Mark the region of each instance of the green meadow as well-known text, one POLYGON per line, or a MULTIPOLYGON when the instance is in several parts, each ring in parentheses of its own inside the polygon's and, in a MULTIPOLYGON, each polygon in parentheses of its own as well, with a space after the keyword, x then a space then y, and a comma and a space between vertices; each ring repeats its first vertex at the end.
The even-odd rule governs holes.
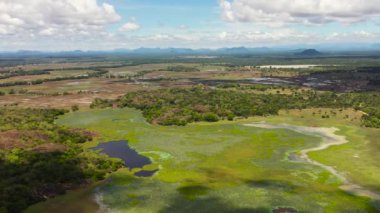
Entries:
POLYGON ((132 174, 140 170, 122 169, 110 175, 107 180, 86 192, 71 192, 66 195, 36 205, 28 209, 29 212, 51 211, 60 212, 56 209, 70 209, 70 205, 82 204, 81 212, 91 212, 93 202, 90 198, 94 192, 105 206, 118 212, 270 212, 279 208, 291 208, 301 212, 379 212, 379 204, 368 198, 349 194, 338 188, 342 183, 338 178, 321 168, 305 162, 288 161, 288 155, 317 145, 322 142, 319 137, 282 129, 271 130, 245 126, 241 124, 264 120, 275 123, 283 122, 298 125, 317 125, 321 124, 342 127, 338 134, 346 135, 349 143, 318 152, 311 153, 311 157, 327 165, 340 165, 336 168, 348 175, 354 182, 375 190, 380 185, 379 168, 369 150, 373 143, 364 143, 366 135, 375 133, 364 132, 358 136, 359 127, 351 126, 344 128, 340 122, 321 120, 305 116, 299 118, 282 116, 258 118, 229 122, 225 121, 214 123, 198 123, 185 126, 162 126, 152 125, 146 122, 139 111, 131 109, 106 109, 85 111, 67 114, 60 118, 56 123, 72 127, 84 128, 100 133, 95 141, 84 144, 84 148, 95 147, 97 143, 118 140, 128 140, 130 146, 141 154, 151 158, 152 164, 144 167, 143 170, 160 170, 154 176, 147 178, 136 177, 132 174), (346 158, 356 154, 361 155, 355 162, 346 158), (77 202, 65 202, 65 200, 77 200, 77 202))

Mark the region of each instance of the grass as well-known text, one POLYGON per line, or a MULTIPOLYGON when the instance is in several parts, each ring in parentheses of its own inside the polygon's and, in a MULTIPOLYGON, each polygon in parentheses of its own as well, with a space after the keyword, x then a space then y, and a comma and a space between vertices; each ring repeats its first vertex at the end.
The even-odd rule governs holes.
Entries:
POLYGON ((264 119, 256 118, 250 120, 265 120, 274 123, 287 123, 296 125, 330 127, 336 127, 341 130, 336 134, 345 135, 349 143, 338 146, 334 146, 322 151, 314 152, 309 154, 311 158, 320 162, 326 165, 334 166, 339 171, 344 172, 351 181, 359 185, 364 186, 380 194, 380 165, 377 163, 380 162, 380 156, 376 154, 380 149, 380 143, 378 139, 380 136, 380 130, 368 128, 360 127, 360 122, 361 112, 350 109, 341 110, 321 109, 309 109, 305 110, 293 110, 286 112, 284 111, 280 113, 280 116, 272 116, 264 119), (328 114, 332 117, 325 119, 320 117, 325 114, 328 114))
MULTIPOLYGON (((109 182, 101 185, 100 189, 105 204, 121 212, 175 212, 180 208, 182 212, 234 212, 245 211, 268 212, 277 207, 291 207, 303 212, 376 212, 370 200, 366 198, 349 195, 338 188, 341 183, 337 178, 320 168, 306 163, 289 162, 286 157, 288 153, 315 146, 321 140, 317 137, 309 136, 286 130, 268 130, 240 125, 254 121, 263 120, 275 123, 283 122, 300 125, 332 125, 340 128, 345 125, 343 116, 328 120, 318 118, 308 111, 283 112, 280 116, 261 118, 253 118, 233 122, 203 123, 194 124, 183 127, 172 127, 154 126, 146 123, 140 112, 130 109, 108 109, 85 111, 68 114, 61 118, 57 123, 75 127, 81 127, 98 132, 101 136, 95 142, 84 144, 85 149, 94 146, 100 142, 127 139, 132 147, 153 160, 152 169, 159 167, 160 171, 151 178, 138 178, 133 176, 131 171, 124 169, 111 175, 109 182)), ((353 150, 365 153, 366 148, 363 144, 353 141, 345 145, 337 147, 312 154, 313 158, 329 165, 338 165, 338 170, 344 171, 357 182, 372 181, 370 185, 379 186, 378 168, 364 160, 358 160, 356 165, 349 166, 349 161, 337 163, 353 150), (360 174, 361 170, 353 169, 358 165, 366 171, 372 171, 374 175, 360 174), (334 152, 334 157, 328 158, 331 152, 334 152)), ((353 140, 357 126, 351 125, 341 131, 340 134, 347 134, 349 141, 353 140)), ((52 206, 61 205, 53 200, 37 205, 41 209, 50 210, 52 206)), ((356 113, 348 110, 341 113, 356 113)), ((68 197, 73 196, 69 192, 68 197)))
POLYGON ((98 210, 98 206, 93 198, 93 192, 96 188, 96 185, 92 186, 93 187, 78 190, 76 191, 69 192, 64 196, 60 196, 53 198, 46 202, 40 203, 29 208, 24 212, 29 213, 52 212, 59 213, 74 212, 72 213, 87 212, 95 212, 98 210))

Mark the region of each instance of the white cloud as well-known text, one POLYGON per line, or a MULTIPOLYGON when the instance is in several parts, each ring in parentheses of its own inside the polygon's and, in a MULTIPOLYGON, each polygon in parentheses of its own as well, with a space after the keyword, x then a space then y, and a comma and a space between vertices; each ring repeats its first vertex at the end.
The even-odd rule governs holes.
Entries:
MULTIPOLYGON (((351 28, 345 28, 345 33, 340 29, 330 35, 325 35, 324 31, 319 32, 315 30, 311 32, 293 30, 284 28, 270 29, 261 26, 242 24, 213 25, 207 28, 199 28, 182 25, 170 27, 161 26, 157 29, 149 29, 149 34, 142 32, 137 34, 129 33, 121 33, 136 31, 141 28, 136 18, 132 17, 124 22, 122 26, 117 30, 107 28, 108 25, 118 22, 122 19, 112 5, 96 0, 0 0, 0 50, 31 49, 41 50, 100 49, 147 47, 196 47, 200 48, 230 46, 268 46, 304 43, 343 42, 378 42, 380 38, 380 33, 375 33, 374 29, 362 31, 355 26, 351 28)), ((230 22, 247 22, 260 23, 266 25, 281 25, 295 23, 316 24, 330 22, 350 23, 360 21, 373 20, 373 23, 380 23, 380 0, 270 0, 224 0, 220 0, 223 18, 230 22)))
POLYGON ((336 43, 343 42, 351 42, 355 41, 366 42, 375 42, 380 40, 380 33, 376 33, 364 31, 355 31, 357 32, 346 33, 342 33, 336 32, 331 34, 324 38, 324 41, 336 43))
POLYGON ((120 27, 119 31, 124 32, 129 32, 136 31, 140 29, 140 25, 136 22, 135 21, 131 21, 124 24, 124 25, 120 27))
POLYGON ((350 43, 359 41, 362 42, 375 42, 380 40, 380 33, 373 33, 362 31, 347 33, 333 33, 329 35, 323 35, 316 33, 309 33, 288 29, 277 29, 273 31, 234 31, 212 32, 201 32, 189 34, 184 33, 176 34, 164 34, 130 37, 128 37, 122 41, 129 41, 129 47, 137 47, 141 46, 154 47, 174 47, 211 48, 240 46, 253 47, 261 47, 265 46, 269 47, 273 46, 307 44, 311 45, 329 43, 350 43), (137 44, 139 46, 132 46, 137 44))
POLYGON ((0 0, 0 34, 39 34, 44 36, 48 36, 60 34, 65 34, 65 36, 75 35, 77 33, 83 34, 87 32, 89 34, 96 31, 101 31, 108 24, 114 23, 120 20, 121 18, 112 5, 106 3, 98 4, 96 0, 0 0))
POLYGON ((219 38, 222 40, 226 39, 228 35, 228 33, 226 32, 222 32, 219 34, 219 38))
MULTIPOLYGON (((157 47, 178 47, 201 48, 212 48, 240 46, 255 47, 306 44, 310 45, 327 43, 353 43, 357 42, 370 43, 376 42, 380 40, 380 33, 376 33, 364 31, 342 33, 338 31, 329 35, 323 35, 316 33, 307 33, 294 30, 284 29, 277 29, 272 31, 243 31, 228 30, 226 31, 201 31, 190 33, 180 31, 176 33, 168 33, 140 35, 125 33, 111 34, 113 33, 101 33, 96 36, 79 35, 75 37, 57 39, 49 37, 46 38, 38 36, 30 37, 29 41, 18 37, 13 37, 6 40, 0 39, 0 50, 16 50, 20 49, 43 50, 72 50, 76 49, 89 50, 100 50, 122 48, 157 47)), ((49 29, 45 33, 50 34, 49 29)))
POLYGON ((222 11, 222 16, 224 20, 231 22, 250 22, 262 24, 274 25, 294 23, 313 24, 319 24, 333 22, 346 23, 350 23, 370 20, 380 17, 380 0, 274 0, 270 1, 266 0, 219 0, 219 4, 222 11))

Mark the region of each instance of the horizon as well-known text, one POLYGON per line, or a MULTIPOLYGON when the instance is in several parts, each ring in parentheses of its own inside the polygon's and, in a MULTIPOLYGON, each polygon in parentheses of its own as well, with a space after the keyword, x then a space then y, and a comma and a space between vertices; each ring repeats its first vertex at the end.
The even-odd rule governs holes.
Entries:
POLYGON ((290 5, 288 0, 278 0, 276 4, 268 4, 263 0, 213 0, 203 1, 199 0, 180 2, 172 0, 163 0, 159 2, 150 0, 129 0, 125 1, 113 0, 60 0, 56 1, 38 0, 31 1, 23 0, 8 1, 0 0, 0 40, 0 51, 30 50, 39 51, 70 51, 74 50, 93 51, 103 51, 115 49, 160 48, 171 48, 212 49, 238 47, 243 46, 249 48, 306 45, 310 47, 327 44, 343 45, 353 43, 358 43, 366 45, 380 41, 380 0, 368 1, 364 3, 359 0, 318 0, 306 2, 299 0, 292 0, 290 5))
POLYGON ((314 49, 318 51, 327 52, 341 52, 370 51, 380 51, 380 43, 352 43, 350 44, 346 43, 342 44, 330 43, 321 43, 312 45, 302 44, 271 46, 234 46, 206 47, 195 47, 169 46, 165 47, 155 46, 126 47, 105 49, 78 49, 56 50, 25 49, 3 50, 0 49, 0 53, 8 53, 31 52, 49 53, 72 52, 105 52, 132 51, 130 52, 141 50, 180 50, 203 51, 218 51, 236 49, 244 49, 252 51, 264 50, 265 49, 269 51, 276 52, 289 52, 306 50, 310 49, 314 49))

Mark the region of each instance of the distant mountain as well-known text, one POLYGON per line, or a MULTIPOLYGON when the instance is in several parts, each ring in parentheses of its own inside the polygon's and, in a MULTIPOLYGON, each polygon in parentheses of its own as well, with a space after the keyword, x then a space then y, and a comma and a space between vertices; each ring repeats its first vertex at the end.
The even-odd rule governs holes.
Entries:
POLYGON ((301 56, 318 56, 323 54, 315 49, 307 49, 305 50, 301 51, 303 52, 296 53, 296 55, 301 56))
POLYGON ((307 44, 287 46, 265 47, 253 47, 255 48, 241 46, 239 47, 226 47, 217 49, 205 48, 196 49, 186 48, 149 48, 143 47, 136 49, 127 49, 121 48, 112 50, 86 51, 81 50, 65 51, 50 51, 52 52, 42 51, 25 50, 15 51, 0 51, 0 57, 31 57, 36 56, 41 57, 81 57, 113 55, 132 55, 141 56, 145 55, 160 56, 230 56, 252 56, 280 54, 290 56, 313 57, 323 55, 339 54, 343 55, 362 54, 380 54, 380 43, 374 43, 362 44, 358 43, 356 44, 315 44, 313 45, 307 44), (322 51, 323 53, 319 52, 318 50, 322 51))
POLYGON ((131 51, 132 53, 141 54, 193 54, 194 52, 194 50, 189 48, 139 48, 131 51))
POLYGON ((249 49, 248 49, 244 47, 234 47, 230 48, 225 48, 217 49, 216 52, 227 54, 246 54, 250 52, 249 49))
POLYGON ((121 53, 144 54, 151 54, 155 55, 156 54, 179 55, 209 55, 207 54, 216 55, 242 55, 256 53, 260 53, 269 52, 272 50, 269 48, 264 47, 258 48, 235 47, 227 48, 211 49, 205 48, 201 49, 181 48, 142 48, 144 47, 132 50, 120 49, 118 49, 110 52, 115 53, 121 53))

